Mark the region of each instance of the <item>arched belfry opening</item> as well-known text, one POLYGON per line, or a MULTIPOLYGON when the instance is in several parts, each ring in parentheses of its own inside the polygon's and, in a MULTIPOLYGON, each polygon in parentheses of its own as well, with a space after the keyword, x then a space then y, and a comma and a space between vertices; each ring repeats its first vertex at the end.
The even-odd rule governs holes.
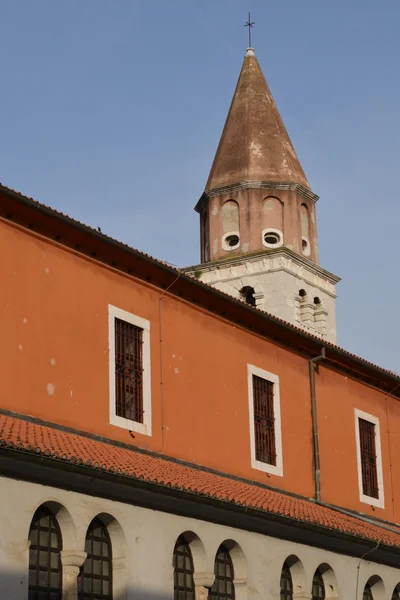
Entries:
POLYGON ((244 286, 240 291, 241 297, 246 303, 250 305, 255 307, 256 305, 255 291, 253 287, 249 286, 244 286))
POLYGON ((302 203, 300 207, 300 214, 301 236, 301 250, 303 255, 309 257, 311 254, 310 228, 309 210, 306 204, 302 203))
POLYGON ((221 245, 223 250, 228 251, 236 250, 240 245, 240 231, 239 208, 238 203, 233 200, 227 200, 222 206, 221 214, 222 224, 222 234, 221 245))
POLYGON ((283 204, 277 197, 267 197, 262 204, 262 215, 261 222, 262 224, 261 239, 263 245, 268 248, 278 248, 284 244, 283 225, 283 204))

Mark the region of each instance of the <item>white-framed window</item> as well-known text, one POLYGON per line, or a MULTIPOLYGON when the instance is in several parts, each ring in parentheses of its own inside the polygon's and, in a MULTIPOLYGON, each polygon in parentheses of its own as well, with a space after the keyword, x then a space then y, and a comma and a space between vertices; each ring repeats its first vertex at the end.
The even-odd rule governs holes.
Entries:
POLYGON ((150 338, 150 322, 142 318, 114 306, 108 304, 109 332, 109 369, 110 423, 117 426, 139 433, 150 436, 152 427, 151 408, 150 338))
POLYGON ((264 245, 269 248, 277 248, 283 246, 283 236, 282 232, 278 229, 274 228, 267 228, 262 231, 262 241, 264 245))
POLYGON ((357 409, 355 409, 355 425, 358 475, 360 501, 377 507, 384 508, 384 494, 383 481, 382 460, 379 419, 374 416, 357 409))
POLYGON ((240 232, 238 231, 231 231, 227 233, 222 237, 222 248, 225 250, 230 251, 239 248, 240 244, 240 232))
POLYGON ((283 477, 282 437, 281 430, 280 399, 279 376, 249 364, 247 368, 248 376, 248 392, 250 427, 251 459, 252 468, 283 477))

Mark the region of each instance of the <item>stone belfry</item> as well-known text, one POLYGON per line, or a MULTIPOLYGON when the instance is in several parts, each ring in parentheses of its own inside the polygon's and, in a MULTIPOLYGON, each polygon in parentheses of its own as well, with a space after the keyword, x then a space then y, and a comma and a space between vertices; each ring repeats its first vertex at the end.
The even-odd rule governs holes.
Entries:
POLYGON ((336 343, 335 285, 340 279, 319 266, 315 206, 318 196, 312 192, 252 48, 248 47, 231 105, 206 186, 205 190, 195 208, 200 215, 201 243, 201 264, 184 270, 188 273, 194 274, 203 281, 293 324, 332 342, 336 343))

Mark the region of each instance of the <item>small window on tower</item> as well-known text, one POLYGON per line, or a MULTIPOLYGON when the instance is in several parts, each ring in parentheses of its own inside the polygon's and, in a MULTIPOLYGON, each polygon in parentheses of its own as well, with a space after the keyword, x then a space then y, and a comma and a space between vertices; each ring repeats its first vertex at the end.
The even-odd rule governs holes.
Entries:
POLYGON ((283 245, 283 235, 281 231, 273 228, 263 229, 262 236, 262 241, 265 246, 271 248, 275 248, 279 247, 283 245))
POLYGON ((150 323, 146 320, 110 305, 109 306, 109 348, 110 352, 109 365, 110 389, 110 423, 126 429, 147 435, 151 435, 150 361, 150 323))
POLYGON ((252 306, 256 306, 255 291, 251 286, 244 286, 240 291, 242 298, 247 303, 252 306))
POLYGON ((230 232, 226 234, 225 234, 222 239, 222 245, 223 249, 229 251, 237 249, 240 245, 240 239, 239 232, 230 232))

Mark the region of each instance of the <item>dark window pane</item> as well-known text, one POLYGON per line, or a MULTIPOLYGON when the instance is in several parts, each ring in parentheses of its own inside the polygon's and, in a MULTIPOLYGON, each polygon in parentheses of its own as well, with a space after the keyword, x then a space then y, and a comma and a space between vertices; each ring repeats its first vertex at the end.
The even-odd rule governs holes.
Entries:
POLYGON ((276 465, 275 423, 274 410, 274 384, 260 377, 253 375, 253 393, 254 415, 255 443, 256 460, 272 465, 276 465))
POLYGON ((47 548, 49 545, 49 531, 47 530, 41 530, 39 533, 39 545, 43 547, 43 548, 47 548))
POLYGON ((102 584, 103 586, 103 594, 107 595, 108 594, 110 593, 110 582, 106 580, 103 580, 102 584))
POLYGON ((40 507, 33 517, 29 533, 29 539, 31 543, 29 554, 29 590, 28 594, 29 600, 61 600, 62 586, 62 571, 60 553, 62 546, 61 534, 59 529, 58 522, 50 510, 44 507, 40 507))
MULTIPOLYGON (((48 565, 49 559, 49 553, 46 551, 39 551, 39 566, 41 567, 45 567, 48 565)), ((46 546, 42 546, 40 547, 44 547, 46 546)))
POLYGON ((112 600, 112 560, 111 541, 107 529, 99 519, 95 518, 89 526, 86 537, 85 547, 87 556, 78 576, 78 600, 84 600, 94 599, 99 600, 112 600))
MULTIPOLYGON (((92 586, 92 582, 91 578, 84 576, 83 581, 83 588, 85 593, 90 593, 92 586)), ((86 596, 81 596, 84 597, 86 596)))
POLYGON ((375 437, 376 431, 375 424, 360 418, 359 421, 359 426, 360 448, 362 477, 363 491, 364 495, 375 498, 379 498, 379 493, 377 475, 377 463, 375 437))
POLYGON ((115 381, 116 415, 138 422, 143 423, 143 329, 126 322, 119 319, 115 319, 115 381))

